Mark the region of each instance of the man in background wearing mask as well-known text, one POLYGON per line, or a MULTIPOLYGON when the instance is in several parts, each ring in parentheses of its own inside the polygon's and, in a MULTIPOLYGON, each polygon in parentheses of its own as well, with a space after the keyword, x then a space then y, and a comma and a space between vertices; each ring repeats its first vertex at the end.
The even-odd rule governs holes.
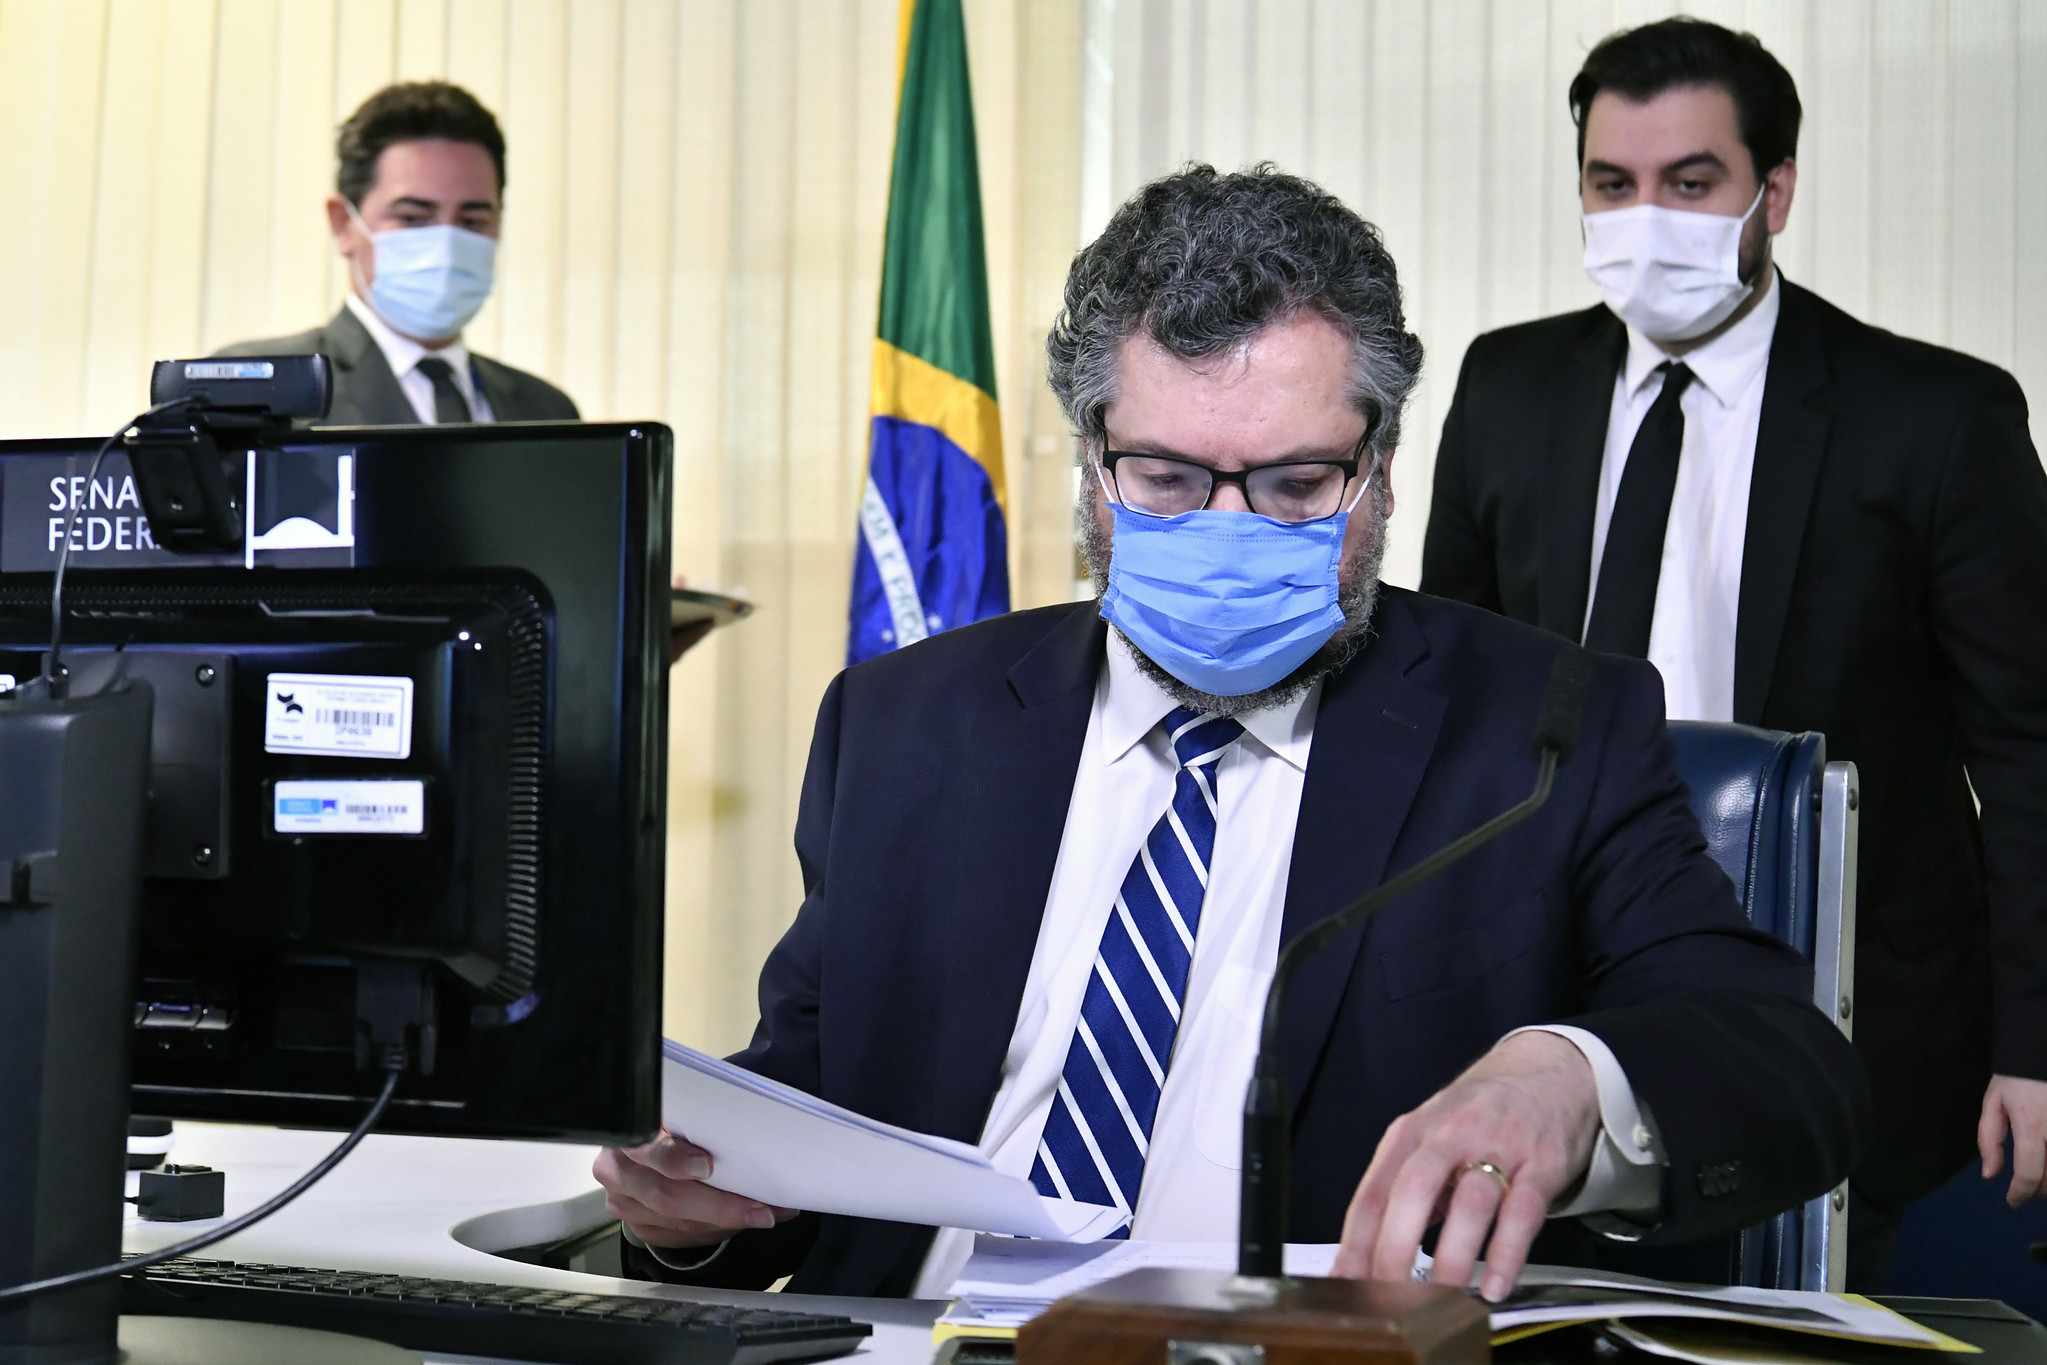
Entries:
POLYGON ((1781 277, 1769 247, 1791 212, 1800 106, 1791 76, 1753 37, 1693 19, 1672 19, 1610 36, 1591 51, 1568 94, 1579 135, 1585 266, 1606 305, 1491 333, 1471 343, 1439 448, 1421 586, 1658 666, 1672 717, 1824 732, 1830 757, 1860 765, 1861 823, 1854 1040, 1868 1067, 1876 1110, 1875 1145, 1854 1173, 1849 1288, 1880 1289, 1905 1203, 1942 1183, 1975 1154, 1987 1179, 2001 1169, 2005 1135, 2015 1143, 2007 1200, 2016 1205, 2039 1192, 2047 1139, 2047 484, 2029 438, 2025 399, 2009 374, 1981 362, 1868 327, 1781 277))
MULTIPOLYGON (((1278 946, 1529 793, 1539 768, 1530 739, 1555 660, 1577 647, 1481 611, 1381 585, 1390 463, 1422 350, 1404 325, 1396 271, 1375 230, 1315 185, 1265 168, 1227 176, 1196 166, 1142 189, 1075 260, 1049 346, 1049 379, 1084 447, 1081 536, 1100 599, 1010 614, 948 632, 841 673, 822 701, 795 836, 808 895, 760 977, 762 1021, 739 1064, 887 1122, 981 1145, 996 1168, 1051 1194, 1118 1209, 1130 1237, 1223 1242, 1236 1238, 1242 1108, 1278 946)), ((1851 1047, 1809 1001, 1809 973, 1792 949, 1748 927, 1726 879, 1703 853, 1647 665, 1597 658, 1579 743, 1541 812, 1308 962, 1290 993, 1282 1044, 1294 1105, 1289 1242, 1343 1242, 1337 1273, 1404 1279, 1427 1227, 1441 1218, 1434 1275, 1463 1284, 1483 1250, 1489 1298, 1511 1286, 1525 1257, 1593 1264, 1628 1251, 1592 1230, 1668 1242, 1728 1231, 1795 1204, 1846 1172, 1866 1118, 1865 1091, 1851 1047)), ((973 1244, 967 1233, 772 1208, 719 1190, 712 1155, 689 1143, 682 1132, 599 1158, 595 1171, 629 1234, 631 1274, 830 1294, 943 1296, 973 1244)))
POLYGON ((326 354, 332 363, 334 390, 328 424, 395 424, 577 419, 577 407, 562 391, 533 375, 468 351, 461 332, 489 297, 503 209, 505 142, 495 117, 467 91, 448 83, 426 82, 392 85, 373 95, 342 125, 337 141, 336 191, 325 205, 337 250, 349 263, 352 287, 343 307, 326 326, 292 336, 237 344, 222 355, 326 354))

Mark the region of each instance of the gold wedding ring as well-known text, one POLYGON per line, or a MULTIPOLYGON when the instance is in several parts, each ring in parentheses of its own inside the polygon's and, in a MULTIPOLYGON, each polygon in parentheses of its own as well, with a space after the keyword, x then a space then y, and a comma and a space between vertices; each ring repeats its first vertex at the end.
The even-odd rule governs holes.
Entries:
POLYGON ((1510 1178, 1500 1166, 1490 1161, 1477 1160, 1465 1163, 1463 1169, 1467 1171, 1478 1171, 1490 1176, 1499 1183, 1504 1196, 1511 1188, 1510 1178))

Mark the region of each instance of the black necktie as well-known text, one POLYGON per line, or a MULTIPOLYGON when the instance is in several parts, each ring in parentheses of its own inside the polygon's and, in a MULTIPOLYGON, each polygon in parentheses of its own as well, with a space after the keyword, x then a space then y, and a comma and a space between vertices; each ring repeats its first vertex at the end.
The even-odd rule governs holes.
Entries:
POLYGON ((1684 417, 1679 401, 1695 376, 1683 363, 1667 362, 1657 368, 1664 374, 1663 386, 1634 437, 1614 505, 1584 643, 1587 648, 1639 658, 1647 657, 1666 528, 1683 445, 1684 417))
POLYGON ((429 378, 433 389, 436 422, 440 424, 472 422, 472 416, 469 404, 454 381, 452 366, 441 357, 427 356, 416 362, 416 369, 429 378))

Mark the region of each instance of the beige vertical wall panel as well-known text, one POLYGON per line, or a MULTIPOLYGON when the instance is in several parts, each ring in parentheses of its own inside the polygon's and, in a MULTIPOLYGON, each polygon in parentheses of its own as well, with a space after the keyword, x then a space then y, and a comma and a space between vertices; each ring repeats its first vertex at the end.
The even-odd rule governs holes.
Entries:
MULTIPOLYGON (((1548 34, 1542 97, 1534 113, 1545 138, 1545 173, 1540 205, 1545 286, 1538 316, 1586 306, 1596 299, 1582 271, 1582 236, 1576 187, 1577 175, 1576 135, 1567 113, 1567 87, 1593 45, 1615 26, 1610 0, 1550 0, 1545 9, 1548 34)), ((1419 434, 1417 450, 1434 452, 1435 433, 1419 434)), ((1459 363, 1447 355, 1448 347, 1439 344, 1440 368, 1459 363)), ((1514 320, 1502 314, 1492 315, 1499 321, 1514 320)), ((1454 384, 1454 375, 1438 376, 1454 384)))
MULTIPOLYGON (((278 222, 273 191, 276 148, 277 45, 283 10, 265 0, 218 0, 215 67, 210 118, 199 122, 211 135, 204 287, 200 337, 204 347, 274 333, 271 262, 284 238, 297 234, 297 222, 278 222)), ((300 212, 315 212, 308 204, 300 212)))
POLYGON ((1429 351, 1393 482, 1399 497, 1386 568, 1392 582, 1417 582, 1436 443, 1464 350, 1476 332, 1596 301, 1583 276, 1567 86, 1593 43, 1610 31, 1682 10, 1756 32, 1795 75, 1806 112, 1797 200, 1778 257, 1786 271, 1854 314, 1909 335, 1961 347, 2014 370, 2040 406, 2047 388, 2047 198, 2047 7, 2024 0, 1259 0, 1245 29, 1246 6, 1225 0, 1093 0, 1089 8, 1083 231, 1089 236, 1139 183, 1193 157, 1231 168, 1268 158, 1322 182, 1380 226, 1401 270, 1411 321, 1429 351))
POLYGON ((390 49, 388 0, 361 5, 330 0, 305 0, 281 8, 272 63, 275 72, 272 152, 267 193, 273 245, 268 258, 269 288, 261 303, 267 315, 308 319, 301 327, 324 317, 341 284, 341 270, 321 203, 333 187, 333 168, 318 158, 293 155, 290 149, 329 142, 345 97, 339 83, 344 69, 364 94, 388 81, 390 49))
MULTIPOLYGON (((397 79, 406 79, 399 71, 398 56, 402 35, 399 0, 343 0, 335 9, 331 58, 334 72, 329 106, 321 112, 320 129, 331 142, 335 129, 372 93, 397 79)), ((307 300, 308 317, 323 318, 331 314, 351 287, 348 265, 336 249, 323 214, 308 207, 334 190, 333 167, 314 158, 288 158, 292 192, 280 196, 285 220, 297 228, 300 219, 309 218, 318 229, 318 254, 324 266, 324 289, 317 301, 307 300)), ((316 134, 310 127, 289 141, 295 144, 311 144, 316 134)), ((421 74, 439 76, 438 63, 421 74)))
MULTIPOLYGON (((147 309, 146 360, 190 354, 203 348, 210 212, 209 187, 213 171, 210 140, 204 135, 205 99, 217 72, 217 10, 213 0, 178 0, 163 6, 163 41, 157 51, 164 66, 154 110, 125 112, 124 119, 139 116, 149 127, 157 149, 152 168, 155 195, 150 219, 149 274, 145 296, 147 309)), ((74 418, 68 426, 103 427, 147 401, 148 375, 138 371, 123 395, 121 372, 113 370, 96 378, 107 387, 86 406, 83 423, 74 418)), ((110 107, 109 116, 125 107, 125 100, 110 107)))
POLYGON ((1948 310, 1944 328, 1948 344, 1978 355, 2011 356, 2014 336, 2013 283, 2017 266, 2016 170, 2018 30, 2015 0, 1976 0, 1953 13, 1950 30, 1953 87, 1974 92, 1974 98, 1952 101, 1950 185, 1968 187, 1965 200, 1946 195, 1951 243, 1951 283, 1938 302, 1948 310))
MULTIPOLYGON (((679 6, 674 56, 674 165, 668 210, 671 260, 666 296, 668 346, 663 356, 665 413, 670 413, 675 438, 674 567, 699 583, 730 584, 722 575, 725 324, 728 296, 724 275, 735 220, 728 207, 736 139, 736 0, 689 0, 679 6)), ((726 921, 747 913, 786 913, 787 906, 736 906, 715 897, 711 877, 716 831, 750 810, 739 792, 719 786, 718 741, 728 731, 719 712, 725 654, 737 631, 717 633, 671 673, 665 1026, 669 1034, 715 1048, 729 1046, 748 1023, 745 967, 720 955, 726 921)))
MULTIPOLYGON (((896 0, 0 0, 0 155, 17 211, 0 217, 0 434, 104 431, 144 401, 149 360, 312 327, 336 308, 348 284, 324 224, 335 128, 367 93, 393 79, 451 78, 497 112, 509 140, 507 207, 496 294, 466 333, 473 347, 559 381, 593 418, 663 420, 676 432, 675 566, 697 582, 746 591, 759 611, 690 654, 672 673, 666 1028, 717 1049, 742 1044, 753 1022, 753 977, 802 895, 789 835, 816 706, 842 660, 896 103, 896 0)), ((1082 0, 967 0, 1008 475, 1014 599, 1023 606, 1071 593, 1072 450, 1043 384, 1042 339, 1079 234, 1082 0)), ((1245 32, 1257 6, 1234 11, 1245 32)))
MULTIPOLYGON (((1490 28, 1486 0, 1443 0, 1428 7, 1426 58, 1423 67, 1426 139, 1420 166, 1423 234, 1418 249, 1391 242, 1397 262, 1416 261, 1414 278, 1427 280, 1428 288, 1409 288, 1409 326, 1436 350, 1428 373, 1453 377, 1457 358, 1443 353, 1439 338, 1472 335, 1479 329, 1487 295, 1483 274, 1484 242, 1494 196, 1487 165, 1486 115, 1489 104, 1490 28)), ((1417 562, 1433 486, 1417 463, 1396 463, 1394 482, 1401 522, 1389 532, 1388 563, 1417 562)), ((1438 431, 1451 394, 1448 382, 1421 385, 1406 417, 1405 453, 1412 457, 1426 448, 1425 435, 1438 431)))
POLYGON ((341 0, 334 12, 332 121, 337 122, 375 91, 401 77, 398 68, 401 17, 399 0, 341 0))
POLYGON ((971 5, 968 12, 976 76, 1000 67, 1012 73, 1004 88, 977 95, 978 113, 992 120, 981 140, 984 201, 995 216, 989 185, 1001 189, 1003 250, 991 230, 991 284, 1008 462, 1014 599, 1019 605, 1041 605, 1070 595, 1074 580, 1071 516, 1075 468, 1068 428, 1044 380, 1044 342, 1062 301, 1064 277, 1077 241, 1081 186, 1075 165, 1080 151, 1082 18, 1080 5, 1023 0, 994 1, 971 5))
POLYGON ((1363 204, 1369 195, 1371 71, 1369 61, 1372 6, 1357 0, 1315 0, 1309 19, 1313 33, 1308 55, 1310 64, 1306 85, 1308 149, 1305 156, 1328 169, 1322 182, 1331 191, 1351 204, 1363 204))
POLYGON ((90 340, 84 361, 83 410, 133 412, 147 402, 149 364, 159 356, 192 351, 198 344, 206 218, 207 147, 188 117, 193 84, 203 91, 209 82, 214 48, 212 0, 188 0, 167 6, 154 0, 113 0, 106 35, 107 88, 124 96, 107 101, 100 122, 99 188, 95 196, 90 340))
MULTIPOLYGON (((516 165, 516 180, 508 165, 508 206, 499 285, 492 303, 501 310, 498 354, 512 364, 558 378, 564 374, 562 301, 566 282, 566 225, 571 213, 567 183, 570 74, 573 57, 568 0, 521 0, 508 6, 505 91, 497 110, 509 146, 508 162, 516 165)), ((576 148, 577 155, 608 155, 611 147, 576 148)))
MULTIPOLYGON (((563 127, 560 201, 562 285, 559 292, 558 347, 552 370, 571 393, 583 394, 595 411, 613 411, 619 232, 623 216, 637 206, 621 202, 629 184, 622 171, 624 27, 621 0, 576 0, 566 31, 565 123, 563 127)), ((630 186, 635 192, 643 186, 636 176, 630 186)))
POLYGON ((1488 82, 1484 134, 1486 150, 1480 184, 1470 186, 1468 205, 1485 223, 1486 252, 1481 262, 1481 290, 1495 312, 1533 317, 1546 311, 1546 270, 1552 218, 1540 210, 1553 199, 1554 176, 1568 173, 1564 166, 1552 166, 1548 152, 1554 141, 1554 108, 1560 103, 1551 89, 1544 57, 1548 36, 1547 15, 1542 6, 1528 4, 1493 8, 1489 13, 1488 82))
POLYGON ((1254 24, 1248 36, 1254 69, 1252 128, 1256 139, 1277 160, 1298 164, 1308 158, 1311 139, 1312 88, 1300 75, 1311 66, 1313 50, 1318 37, 1312 0, 1263 0, 1253 6, 1254 24))
POLYGON ((0 402, 31 424, 44 427, 82 402, 93 261, 91 243, 100 141, 97 116, 74 116, 66 104, 75 97, 80 114, 98 109, 103 88, 106 12, 104 0, 58 5, 39 0, 12 0, 0 9, 0 117, 10 132, 5 170, 12 200, 0 240, 16 276, 6 294, 12 336, 1 353, 7 373, 0 377, 0 402))
MULTIPOLYGON (((726 968, 710 985, 740 995, 747 987, 744 963, 759 960, 794 903, 796 883, 787 865, 788 823, 762 816, 794 810, 785 724, 799 701, 791 692, 788 659, 792 633, 805 627, 790 614, 790 548, 785 533, 790 471, 775 455, 787 447, 786 365, 754 364, 755 357, 787 357, 794 182, 797 15, 792 0, 745 0, 738 12, 736 142, 730 198, 738 230, 731 239, 725 343, 728 356, 722 486, 725 500, 724 581, 758 600, 764 609, 729 640, 720 657, 717 760, 720 786, 743 803, 716 830, 711 871, 715 896, 759 909, 755 916, 721 919, 714 959, 726 968)), ((736 1016, 736 1001, 720 1012, 736 1016)))
MULTIPOLYGON (((2014 328, 2012 368, 2021 376, 2047 376, 2047 254, 2036 237, 2040 225, 2047 222, 2047 175, 2014 174, 2015 267, 2012 292, 2014 328)), ((2014 168, 2047 166, 2047 5, 2026 2, 2018 7, 2016 54, 2016 109, 2013 161, 2014 168)), ((2029 392, 2034 409, 2047 405, 2047 393, 2029 392)))
POLYGON ((121 108, 107 110, 97 129, 96 181, 91 198, 89 298, 81 369, 81 406, 111 398, 132 403, 139 391, 137 380, 149 367, 147 290, 157 183, 153 168, 157 148, 152 126, 165 74, 157 47, 164 39, 164 14, 159 6, 111 0, 103 59, 108 88, 127 90, 130 100, 121 108))
MULTIPOLYGON (((617 196, 615 266, 612 277, 594 282, 607 294, 612 325, 602 407, 609 412, 651 414, 663 411, 669 316, 668 295, 673 261, 676 197, 676 124, 680 92, 677 81, 679 8, 666 0, 626 0, 619 28, 617 99, 618 151, 613 175, 617 196)), ((584 401, 598 402, 594 391, 584 401)))
POLYGON ((403 80, 421 80, 444 76, 448 70, 450 15, 449 0, 397 0, 395 78, 403 80))
POLYGON ((1875 10, 1873 157, 1877 194, 1872 204, 1871 313, 1902 333, 1945 344, 1948 340, 1947 284, 1952 266, 1952 229, 1956 208, 1950 197, 1953 173, 1951 123, 1954 110, 1948 5, 1939 0, 1883 0, 1875 10), (1928 53, 1942 53, 1948 60, 1928 63, 1928 53))
POLYGON ((1870 318, 1875 300, 1872 268, 1878 200, 1874 171, 1875 121, 1875 5, 1869 0, 1828 0, 1824 32, 1829 60, 1819 64, 1801 84, 1801 97, 1807 109, 1807 130, 1801 134, 1799 199, 1793 213, 1812 219, 1815 242, 1826 246, 1812 251, 1811 284, 1832 302, 1859 317, 1870 318))
MULTIPOLYGON (((1728 22, 1752 32, 1799 78, 1810 72, 1809 45, 1814 23, 1811 0, 1748 0, 1728 22)), ((1773 244, 1774 257, 1782 270, 1799 283, 1812 286, 1811 247, 1815 217, 1809 185, 1800 184, 1796 207, 1787 230, 1773 244)), ((1801 92, 1807 106, 1805 130, 1801 136, 1801 175, 1805 167, 1813 133, 1812 95, 1801 92)))

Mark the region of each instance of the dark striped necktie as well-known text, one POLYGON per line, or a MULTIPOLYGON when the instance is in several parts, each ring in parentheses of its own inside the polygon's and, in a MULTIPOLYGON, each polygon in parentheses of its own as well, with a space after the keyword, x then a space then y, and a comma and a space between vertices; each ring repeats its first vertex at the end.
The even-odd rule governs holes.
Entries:
MULTIPOLYGON (((1040 1193, 1134 1212, 1163 1085, 1179 1023, 1209 876, 1219 808, 1216 775, 1220 758, 1243 733, 1240 723, 1179 708, 1163 721, 1179 764, 1171 804, 1154 826, 1123 881, 1093 963, 1077 1024, 1030 1177, 1040 1193)), ((1128 1236, 1128 1223, 1114 1236, 1128 1236)))

